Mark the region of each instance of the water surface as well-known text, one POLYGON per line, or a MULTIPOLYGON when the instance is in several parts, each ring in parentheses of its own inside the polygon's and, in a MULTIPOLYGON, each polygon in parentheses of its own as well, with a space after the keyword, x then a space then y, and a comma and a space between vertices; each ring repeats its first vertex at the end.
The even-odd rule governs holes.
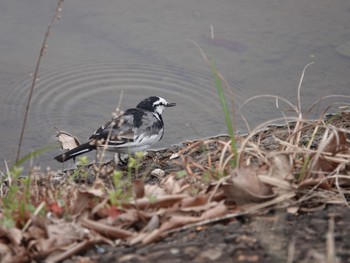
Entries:
MULTIPOLYGON (((302 88, 303 110, 323 96, 333 94, 349 95, 350 41, 350 2, 346 0, 332 2, 324 0, 295 1, 251 0, 232 1, 186 0, 173 1, 167 0, 132 1, 92 0, 66 0, 63 5, 62 18, 56 22, 49 37, 48 48, 41 65, 39 81, 34 93, 24 140, 24 154, 55 141, 55 127, 70 132, 83 141, 99 126, 109 120, 123 91, 121 109, 133 107, 143 98, 152 95, 158 95, 177 103, 177 107, 167 110, 164 114, 166 129, 163 140, 153 147, 161 148, 190 139, 200 138, 226 133, 225 123, 210 70, 192 41, 197 42, 209 56, 214 57, 218 68, 230 85, 229 100, 233 100, 236 107, 249 98, 261 94, 272 94, 284 97, 295 103, 298 84, 303 67, 311 61, 315 62, 307 71, 302 88), (212 24, 214 31, 214 40, 210 38, 212 24)), ((14 157, 33 71, 45 30, 55 8, 55 1, 35 0, 30 1, 4 0, 0 2, 0 91, 1 157, 11 162, 14 157)), ((257 99, 242 110, 252 126, 269 119, 281 116, 273 100, 257 99)), ((54 150, 35 160, 35 165, 49 160, 60 151, 54 150)), ((236 116, 236 130, 246 131, 243 122, 236 116)), ((56 166, 55 162, 44 162, 56 166)))

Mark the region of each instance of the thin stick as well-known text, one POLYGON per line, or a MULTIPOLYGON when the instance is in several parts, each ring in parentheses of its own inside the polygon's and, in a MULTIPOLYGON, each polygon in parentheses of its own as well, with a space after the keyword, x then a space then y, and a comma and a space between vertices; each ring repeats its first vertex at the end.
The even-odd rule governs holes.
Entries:
POLYGON ((60 18, 61 6, 64 0, 58 0, 54 16, 52 18, 47 28, 40 51, 36 65, 30 90, 27 103, 24 117, 18 145, 16 160, 16 163, 19 159, 20 153, 25 129, 27 121, 29 109, 31 102, 32 96, 37 80, 38 73, 41 60, 47 48, 47 44, 46 44, 48 37, 49 37, 51 28, 55 20, 60 18))
MULTIPOLYGON (((102 147, 102 151, 99 157, 99 165, 96 177, 96 179, 99 177, 102 166, 102 161, 106 151, 109 140, 110 140, 111 134, 113 130, 114 129, 110 129, 109 133, 106 140, 105 145, 106 147, 102 147)), ((119 101, 117 105, 116 112, 116 116, 113 116, 112 121, 110 125, 113 127, 115 124, 115 119, 122 115, 122 112, 120 112, 121 103, 122 103, 123 94, 123 90, 122 90, 119 97, 119 101)), ((98 146, 96 145, 97 146, 97 150, 98 150, 98 146)))
POLYGON ((334 234, 335 223, 334 222, 334 218, 332 215, 329 219, 328 224, 328 231, 326 235, 326 240, 327 258, 327 263, 336 263, 335 245, 334 234))
POLYGON ((294 262, 295 250, 296 237, 294 236, 289 243, 287 253, 288 253, 287 256, 287 263, 292 263, 294 262))

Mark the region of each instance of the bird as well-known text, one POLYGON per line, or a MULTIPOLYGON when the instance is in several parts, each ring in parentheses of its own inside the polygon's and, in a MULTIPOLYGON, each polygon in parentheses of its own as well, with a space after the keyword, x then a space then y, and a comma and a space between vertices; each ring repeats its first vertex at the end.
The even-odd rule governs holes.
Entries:
POLYGON ((64 153, 53 158, 59 162, 65 162, 82 154, 101 148, 103 148, 107 151, 123 154, 133 154, 137 152, 144 151, 151 147, 154 144, 162 139, 164 132, 164 124, 162 114, 165 108, 176 106, 176 103, 169 103, 164 98, 156 96, 150 96, 137 104, 136 108, 130 108, 120 115, 113 118, 104 125, 98 128, 90 137, 87 142, 80 145, 64 153))

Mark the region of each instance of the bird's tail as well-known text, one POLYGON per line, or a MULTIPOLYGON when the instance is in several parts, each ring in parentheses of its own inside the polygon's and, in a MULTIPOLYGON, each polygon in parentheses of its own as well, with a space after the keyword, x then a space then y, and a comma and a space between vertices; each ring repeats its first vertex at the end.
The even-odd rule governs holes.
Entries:
POLYGON ((58 161, 59 162, 64 162, 75 157, 80 155, 91 151, 97 148, 96 147, 96 146, 92 144, 90 143, 92 142, 88 142, 83 144, 75 148, 57 156, 54 159, 58 161))

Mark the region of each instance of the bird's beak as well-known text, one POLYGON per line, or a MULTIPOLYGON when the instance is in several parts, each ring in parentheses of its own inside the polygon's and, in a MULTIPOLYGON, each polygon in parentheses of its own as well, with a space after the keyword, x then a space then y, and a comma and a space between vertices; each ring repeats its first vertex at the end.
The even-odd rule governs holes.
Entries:
POLYGON ((171 107, 176 106, 176 103, 167 103, 166 107, 171 107))

